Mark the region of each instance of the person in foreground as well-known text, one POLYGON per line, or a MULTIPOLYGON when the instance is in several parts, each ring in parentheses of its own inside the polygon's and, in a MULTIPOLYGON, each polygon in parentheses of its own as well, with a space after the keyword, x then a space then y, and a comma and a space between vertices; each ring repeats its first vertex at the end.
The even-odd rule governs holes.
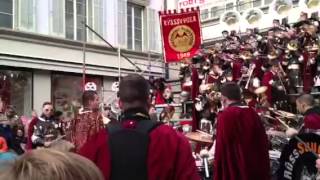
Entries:
POLYGON ((268 141, 266 133, 261 120, 255 110, 246 106, 241 103, 241 91, 239 86, 234 83, 226 83, 221 90, 222 95, 221 100, 224 110, 218 114, 217 127, 216 145, 214 163, 214 180, 270 180, 270 168, 268 150, 268 141))
POLYGON ((65 153, 49 149, 37 149, 26 153, 13 163, 8 165, 0 174, 0 180, 103 180, 103 176, 97 167, 89 160, 79 155, 72 153, 65 153))
POLYGON ((198 175, 193 156, 192 157, 191 147, 187 139, 170 127, 151 120, 148 114, 149 104, 149 84, 141 75, 128 75, 121 80, 119 87, 119 104, 122 110, 121 123, 112 123, 108 124, 107 129, 102 130, 91 138, 80 150, 80 154, 92 160, 100 169, 104 176, 105 180, 122 180, 126 179, 135 180, 197 180, 201 179, 198 175))

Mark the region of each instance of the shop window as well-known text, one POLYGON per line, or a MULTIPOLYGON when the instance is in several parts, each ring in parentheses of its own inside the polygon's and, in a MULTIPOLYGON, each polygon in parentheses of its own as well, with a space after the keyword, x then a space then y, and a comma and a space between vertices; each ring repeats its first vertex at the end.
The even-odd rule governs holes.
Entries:
MULTIPOLYGON (((64 117, 68 119, 73 118, 75 113, 77 113, 82 103, 82 91, 83 89, 82 76, 78 75, 62 74, 53 74, 52 77, 52 101, 55 107, 55 110, 63 112, 64 117)), ((102 83, 102 78, 95 76, 87 76, 86 78, 86 82, 94 82, 97 86, 97 91, 99 95, 101 95, 102 83)), ((100 100, 102 101, 102 97, 100 100)))
POLYGON ((0 73, 0 114, 3 114, 8 106, 13 106, 18 116, 24 115, 29 116, 31 115, 32 109, 32 72, 22 71, 1 70, 0 73))

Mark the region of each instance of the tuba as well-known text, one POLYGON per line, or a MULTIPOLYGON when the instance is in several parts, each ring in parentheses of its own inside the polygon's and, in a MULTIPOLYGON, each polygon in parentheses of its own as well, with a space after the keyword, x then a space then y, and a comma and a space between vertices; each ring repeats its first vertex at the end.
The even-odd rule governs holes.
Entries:
POLYGON ((240 24, 241 16, 239 12, 234 10, 230 10, 232 11, 227 11, 221 15, 220 19, 220 23, 224 25, 226 28, 224 29, 233 30, 239 30, 240 26, 240 24))
POLYGON ((272 12, 269 12, 270 14, 274 13, 276 14, 276 18, 280 18, 280 19, 284 18, 288 16, 290 11, 291 11, 293 7, 292 0, 274 0, 272 4, 271 3, 270 11, 272 12))
POLYGON ((303 13, 304 12, 310 14, 314 12, 319 10, 320 6, 320 0, 300 0, 299 3, 299 7, 303 13))
POLYGON ((254 9, 250 9, 245 12, 244 13, 242 17, 243 17, 244 21, 248 24, 250 28, 259 27, 259 26, 261 23, 263 15, 264 14, 262 10, 258 8, 252 8, 254 9))

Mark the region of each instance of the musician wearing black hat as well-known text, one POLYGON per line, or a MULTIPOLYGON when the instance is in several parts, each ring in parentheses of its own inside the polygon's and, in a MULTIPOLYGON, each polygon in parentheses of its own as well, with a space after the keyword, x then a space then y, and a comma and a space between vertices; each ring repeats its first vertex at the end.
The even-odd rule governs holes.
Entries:
POLYGON ((268 150, 268 141, 266 133, 259 116, 254 109, 247 106, 241 103, 241 91, 239 86, 234 82, 224 84, 221 90, 221 102, 224 108, 223 111, 218 114, 216 143, 214 163, 214 180, 270 180, 269 173, 270 168, 268 150))

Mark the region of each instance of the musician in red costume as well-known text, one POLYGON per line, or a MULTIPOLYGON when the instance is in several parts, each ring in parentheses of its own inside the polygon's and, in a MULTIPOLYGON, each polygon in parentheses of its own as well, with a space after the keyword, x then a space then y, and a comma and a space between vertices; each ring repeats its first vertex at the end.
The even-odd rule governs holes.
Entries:
POLYGON ((265 73, 264 74, 262 81, 262 86, 266 86, 267 88, 266 94, 269 105, 272 105, 273 101, 272 92, 272 86, 274 82, 274 79, 277 74, 277 73, 279 70, 279 68, 278 63, 274 63, 271 67, 270 70, 265 73))
POLYGON ((216 148, 214 161, 214 180, 270 180, 270 168, 268 150, 268 141, 266 133, 261 120, 255 110, 246 106, 241 103, 241 91, 239 86, 234 83, 227 83, 221 88, 222 97, 221 99, 224 109, 218 116, 217 125, 216 148))
POLYGON ((98 132, 102 129, 104 129, 103 118, 102 114, 99 110, 99 97, 96 91, 85 91, 83 94, 82 98, 83 102, 83 109, 81 109, 72 122, 71 142, 75 145, 75 149, 77 153, 81 147, 85 144, 90 137, 98 132))
POLYGON ((193 158, 190 145, 187 139, 167 125, 160 124, 156 122, 152 122, 148 114, 149 102, 149 86, 147 81, 140 75, 129 75, 122 79, 119 86, 120 106, 123 111, 120 124, 107 125, 107 129, 103 129, 97 134, 92 137, 83 147, 80 151, 80 154, 92 160, 99 168, 102 172, 106 180, 124 179, 137 180, 201 180, 198 176, 194 158, 193 158))

